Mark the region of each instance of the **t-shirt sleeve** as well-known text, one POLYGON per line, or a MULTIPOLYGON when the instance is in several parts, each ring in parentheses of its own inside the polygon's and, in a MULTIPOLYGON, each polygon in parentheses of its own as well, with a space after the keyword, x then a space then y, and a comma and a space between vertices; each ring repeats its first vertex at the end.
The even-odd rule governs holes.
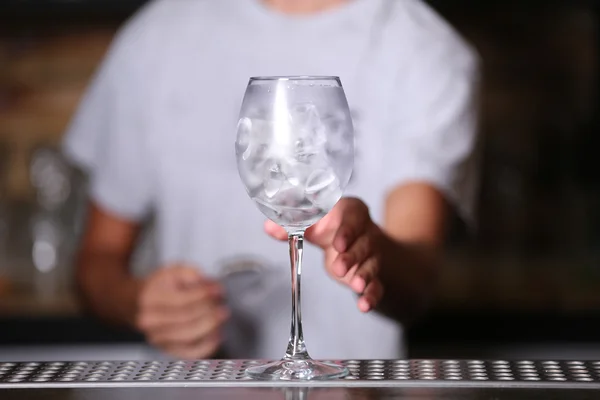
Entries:
POLYGON ((458 46, 447 46, 438 44, 427 49, 421 46, 415 48, 406 69, 399 74, 395 86, 397 101, 393 103, 388 134, 390 152, 387 165, 388 177, 388 186, 393 187, 410 182, 426 182, 440 190, 465 221, 472 226, 474 222, 474 212, 478 177, 477 172, 477 97, 479 86, 478 57, 470 48, 458 46))
POLYGON ((90 196, 95 203, 106 211, 128 220, 140 220, 148 210, 151 202, 151 175, 149 171, 149 159, 148 132, 145 127, 148 111, 145 107, 145 96, 142 83, 144 74, 141 49, 135 45, 137 39, 135 30, 129 29, 123 32, 115 39, 83 97, 64 136, 63 151, 70 160, 88 173, 90 196))

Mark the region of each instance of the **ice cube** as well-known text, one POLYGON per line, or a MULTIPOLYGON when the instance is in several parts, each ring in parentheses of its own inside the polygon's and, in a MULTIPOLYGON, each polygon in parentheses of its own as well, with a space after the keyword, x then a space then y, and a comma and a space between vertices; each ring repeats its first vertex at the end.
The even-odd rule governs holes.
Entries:
POLYGON ((336 177, 332 170, 316 170, 310 174, 307 181, 305 190, 307 194, 312 194, 318 192, 322 190, 336 181, 336 177))
POLYGON ((330 169, 324 170, 315 170, 310 176, 307 181, 305 191, 307 197, 314 206, 323 210, 330 210, 337 202, 341 198, 342 192, 338 179, 334 172, 330 169))
MULTIPOLYGON (((248 144, 241 156, 243 167, 247 170, 248 174, 252 174, 259 179, 264 179, 266 172, 272 163, 271 158, 271 152, 269 138, 271 134, 270 127, 268 121, 262 120, 244 118, 240 120, 238 137, 248 134, 247 139, 248 144)), ((240 150, 244 143, 238 139, 240 150)))
POLYGON ((236 155, 244 160, 248 160, 250 158, 265 157, 272 143, 273 131, 273 123, 265 119, 243 117, 238 120, 236 146, 236 155))
POLYGON ((265 194, 268 198, 272 198, 278 193, 281 188, 283 182, 279 180, 274 179, 270 180, 269 180, 264 183, 264 190, 265 194))
POLYGON ((286 180, 286 177, 282 170, 279 162, 273 162, 268 169, 264 181, 264 192, 267 198, 271 199, 277 195, 286 180))
POLYGON ((274 161, 266 156, 267 152, 266 146, 258 146, 255 152, 245 160, 238 160, 238 170, 241 178, 248 190, 253 191, 260 188, 262 191, 262 186, 267 176, 270 167, 274 161))
POLYGON ((319 113, 316 106, 311 103, 305 103, 294 106, 290 111, 290 117, 294 125, 300 127, 307 127, 305 128, 321 126, 321 123, 319 113))
POLYGON ((250 144, 251 140, 251 135, 252 123, 249 118, 241 118, 238 123, 237 128, 236 151, 237 156, 242 155, 242 157, 245 161, 249 155, 246 154, 249 149, 250 144))
POLYGON ((287 178, 290 185, 296 187, 300 185, 301 184, 300 179, 298 176, 291 176, 287 178))
POLYGON ((321 151, 323 151, 323 145, 317 145, 312 139, 308 138, 297 138, 295 145, 294 154, 294 158, 298 161, 304 163, 310 163, 312 158, 321 151))
POLYGON ((354 136, 351 122, 345 114, 340 112, 338 113, 329 114, 322 119, 323 124, 327 133, 327 151, 330 153, 345 153, 352 150, 354 136))
POLYGON ((309 199, 315 207, 328 212, 332 209, 341 197, 342 195, 342 191, 337 183, 336 185, 331 185, 309 196, 309 199))
POLYGON ((267 201, 263 200, 261 197, 257 196, 251 199, 256 202, 261 212, 268 218, 272 220, 277 220, 281 217, 281 213, 276 207, 272 205, 267 201))
POLYGON ((294 133, 296 138, 295 143, 295 150, 296 156, 301 157, 307 155, 314 154, 320 151, 326 142, 326 136, 325 127, 322 122, 316 106, 310 102, 293 107, 290 113, 290 117, 294 133))
POLYGON ((261 119, 255 119, 257 118, 251 120, 252 122, 251 137, 251 141, 255 143, 268 144, 272 142, 274 131, 274 125, 271 120, 261 119))
POLYGON ((263 167, 264 170, 265 166, 265 163, 267 163, 269 159, 269 146, 266 144, 257 143, 251 145, 244 154, 248 157, 242 159, 247 162, 250 169, 254 171, 259 172, 259 168, 263 167))
POLYGON ((330 169, 329 161, 325 153, 321 152, 313 155, 309 158, 299 160, 293 159, 289 160, 287 159, 281 164, 288 183, 293 186, 298 187, 302 187, 303 191, 311 175, 318 170, 326 170, 330 169))
POLYGON ((304 186, 305 183, 311 171, 310 165, 305 164, 300 162, 293 157, 289 157, 284 159, 281 165, 288 182, 291 186, 304 186))
POLYGON ((303 208, 312 205, 307 199, 302 186, 295 186, 286 181, 283 185, 276 198, 277 206, 289 208, 303 208))

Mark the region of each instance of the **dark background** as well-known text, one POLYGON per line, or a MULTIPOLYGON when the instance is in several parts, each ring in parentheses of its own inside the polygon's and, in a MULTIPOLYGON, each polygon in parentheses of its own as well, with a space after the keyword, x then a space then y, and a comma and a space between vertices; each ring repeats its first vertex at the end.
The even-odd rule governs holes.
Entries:
MULTIPOLYGON (((577 355, 580 359, 600 354, 600 184, 598 112, 598 1, 517 1, 437 0, 429 2, 476 46, 482 58, 484 83, 481 101, 483 156, 478 232, 472 237, 466 236, 458 223, 449 234, 449 256, 440 293, 430 314, 409 328, 409 357, 517 357, 524 354, 539 358, 577 355)), ((35 241, 29 228, 36 216, 61 221, 63 232, 76 232, 76 218, 69 213, 80 190, 72 187, 69 201, 50 215, 39 210, 39 189, 32 184, 31 167, 38 149, 54 149, 83 89, 117 28, 143 1, 103 1, 3 0, 0 4, 0 149, 3 155, 0 170, 3 257, 0 274, 0 344, 124 342, 140 340, 136 335, 113 331, 82 315, 72 288, 69 258, 73 240, 66 239, 61 251, 65 256, 48 271, 42 271, 35 261, 35 241)))

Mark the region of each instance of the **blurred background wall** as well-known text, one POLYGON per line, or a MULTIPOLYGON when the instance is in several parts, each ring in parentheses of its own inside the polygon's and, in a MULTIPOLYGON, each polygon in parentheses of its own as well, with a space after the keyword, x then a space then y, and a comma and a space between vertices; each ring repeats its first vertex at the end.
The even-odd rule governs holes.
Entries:
MULTIPOLYGON (((598 17, 596 1, 519 1, 433 0, 429 2, 475 45, 483 58, 484 86, 481 100, 483 153, 478 235, 468 241, 457 229, 451 238, 441 293, 430 315, 410 329, 411 357, 455 357, 506 356, 517 353, 591 356, 600 354, 600 180, 598 113, 598 17)), ((81 95, 118 26, 143 2, 134 0, 108 1, 3 0, 0 4, 0 327, 0 344, 60 343, 106 341, 135 341, 139 338, 92 324, 80 312, 72 285, 70 260, 81 222, 81 203, 86 181, 65 166, 56 148, 81 95), (30 333, 43 328, 44 335, 30 333)))

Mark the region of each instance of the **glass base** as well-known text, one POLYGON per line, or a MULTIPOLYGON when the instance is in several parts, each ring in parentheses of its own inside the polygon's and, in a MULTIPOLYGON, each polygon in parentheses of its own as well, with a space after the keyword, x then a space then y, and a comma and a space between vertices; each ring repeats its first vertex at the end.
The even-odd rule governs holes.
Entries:
POLYGON ((278 361, 253 367, 246 369, 246 374, 254 379, 265 380, 325 380, 336 379, 345 377, 349 373, 348 369, 337 365, 316 361, 311 359, 301 360, 292 360, 285 359, 278 361))

